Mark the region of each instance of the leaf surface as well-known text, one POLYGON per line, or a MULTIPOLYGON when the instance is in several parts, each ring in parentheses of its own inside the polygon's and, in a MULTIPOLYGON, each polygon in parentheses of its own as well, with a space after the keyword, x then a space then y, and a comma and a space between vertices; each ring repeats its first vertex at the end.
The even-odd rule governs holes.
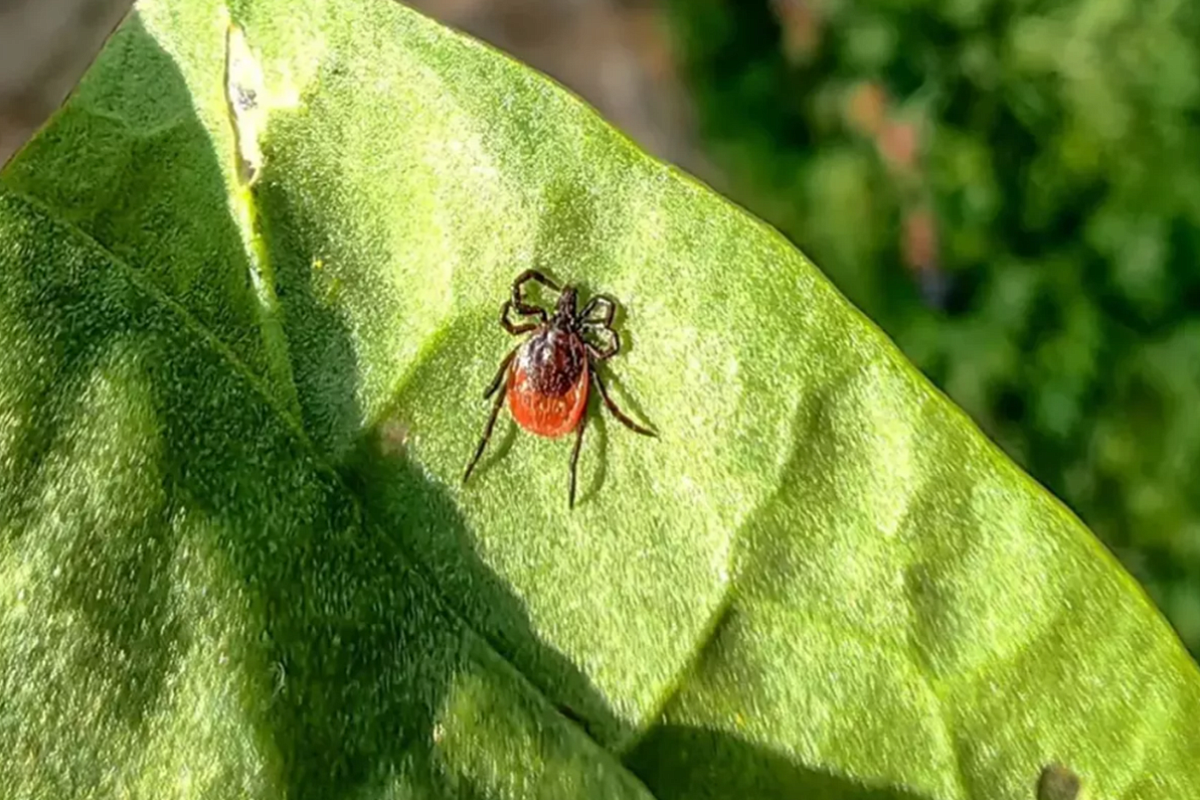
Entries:
POLYGON ((1198 790, 1200 677, 1168 626, 1088 530, 1004 457, 781 237, 701 186, 646 156, 563 90, 525 68, 389 2, 147 2, 109 44, 68 105, 5 170, 0 181, 0 345, 0 681, 0 738, 17 744, 0 777, 24 796, 307 796, 1024 798, 1048 762, 1067 764, 1098 797, 1179 797, 1198 790), (505 417, 470 484, 459 480, 491 407, 480 395, 513 343, 496 321, 511 280, 526 267, 619 299, 624 352, 601 367, 618 403, 661 433, 649 440, 626 430, 593 399, 580 467, 580 504, 566 508, 568 441, 521 436, 505 417))

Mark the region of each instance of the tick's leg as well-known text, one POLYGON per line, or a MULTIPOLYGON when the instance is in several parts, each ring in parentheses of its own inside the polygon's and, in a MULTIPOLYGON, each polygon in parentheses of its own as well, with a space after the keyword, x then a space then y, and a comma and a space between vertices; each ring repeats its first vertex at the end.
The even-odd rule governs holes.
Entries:
POLYGON ((485 399, 489 397, 499 388, 509 366, 516 354, 519 347, 509 352, 502 361, 496 374, 483 396, 485 399))
POLYGON ((542 308, 525 303, 523 287, 528 281, 533 280, 555 291, 560 291, 560 286, 538 271, 530 269, 523 272, 517 277, 512 286, 512 304, 519 312, 526 315, 539 314, 542 322, 546 322, 546 313, 542 308))
POLYGON ((569 499, 569 507, 573 509, 576 495, 577 471, 577 465, 587 421, 586 413, 580 420, 577 430, 577 434, 570 460, 569 499))
POLYGON ((583 309, 581 317, 585 323, 606 328, 610 327, 613 321, 617 304, 614 298, 606 295, 595 295, 583 309), (602 315, 593 319, 591 315, 601 303, 606 307, 602 315))
POLYGON ((467 467, 463 477, 463 483, 465 484, 474 468, 482 455, 487 444, 491 436, 500 410, 506 396, 506 392, 498 392, 490 416, 481 439, 472 458, 467 467))
POLYGON ((602 350, 585 341, 585 346, 590 356, 597 361, 603 361, 617 354, 621 348, 621 343, 620 338, 617 332, 610 328, 591 328, 591 332, 598 332, 602 330, 608 333, 611 337, 611 341, 608 347, 602 350))
POLYGON ((612 414, 627 427, 640 434, 649 436, 656 437, 656 433, 639 425, 622 412, 609 397, 603 382, 597 369, 589 370, 600 392, 603 402, 612 414))
MULTIPOLYGON (((502 304, 500 322, 506 331, 512 335, 518 335, 529 332, 536 329, 539 323, 529 323, 515 324, 509 320, 508 312, 513 307, 511 299, 502 304)), ((534 311, 540 314, 541 321, 544 323, 546 318, 545 312, 541 309, 535 308, 534 311)))

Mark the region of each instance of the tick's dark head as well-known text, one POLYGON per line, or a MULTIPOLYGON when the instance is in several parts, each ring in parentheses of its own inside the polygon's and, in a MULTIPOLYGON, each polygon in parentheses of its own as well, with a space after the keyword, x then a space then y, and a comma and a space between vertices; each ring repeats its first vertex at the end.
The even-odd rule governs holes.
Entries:
POLYGON ((554 315, 554 322, 562 326, 573 327, 576 321, 578 311, 577 306, 577 291, 575 287, 568 285, 563 288, 558 298, 554 315))

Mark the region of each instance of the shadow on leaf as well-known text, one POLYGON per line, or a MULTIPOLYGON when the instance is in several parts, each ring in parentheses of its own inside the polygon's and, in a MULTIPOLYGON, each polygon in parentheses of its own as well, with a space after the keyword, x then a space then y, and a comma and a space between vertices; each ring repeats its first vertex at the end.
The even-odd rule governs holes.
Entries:
POLYGON ((866 786, 825 772, 797 765, 786 756, 727 733, 697 727, 665 725, 651 730, 625 758, 626 766, 633 770, 660 800, 678 798, 724 800, 810 800, 932 800, 929 796, 898 789, 866 786))

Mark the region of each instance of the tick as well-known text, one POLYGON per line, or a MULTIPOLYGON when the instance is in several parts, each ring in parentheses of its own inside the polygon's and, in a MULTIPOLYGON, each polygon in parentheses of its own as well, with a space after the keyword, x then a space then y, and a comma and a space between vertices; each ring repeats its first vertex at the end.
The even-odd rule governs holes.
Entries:
POLYGON ((511 297, 501 306, 500 325, 511 335, 533 334, 506 355, 483 398, 497 395, 481 439, 464 473, 463 482, 467 481, 483 453, 506 397, 513 419, 527 432, 553 439, 575 432, 575 440, 569 463, 569 507, 575 506, 577 464, 587 420, 585 412, 593 381, 609 411, 628 428, 645 436, 657 436, 654 432, 635 423, 611 399, 596 367, 621 351, 621 339, 611 326, 617 306, 615 299, 605 295, 594 296, 580 312, 577 307, 577 289, 570 285, 561 287, 536 270, 526 270, 513 282, 511 297), (553 314, 526 301, 524 288, 532 280, 560 293, 553 314), (515 312, 521 319, 510 321, 510 312, 515 312), (601 341, 599 347, 586 337, 601 341))

